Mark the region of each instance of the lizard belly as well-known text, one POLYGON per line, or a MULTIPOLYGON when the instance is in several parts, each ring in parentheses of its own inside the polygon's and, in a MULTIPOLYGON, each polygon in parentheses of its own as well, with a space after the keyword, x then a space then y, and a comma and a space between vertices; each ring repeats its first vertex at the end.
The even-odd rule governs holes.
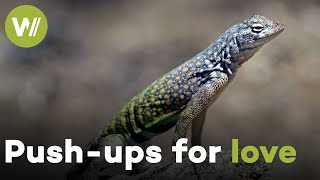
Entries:
POLYGON ((153 137, 169 130, 176 125, 178 119, 179 113, 177 113, 161 118, 160 118, 151 123, 146 125, 146 128, 137 133, 140 136, 142 136, 147 139, 151 139, 153 137))

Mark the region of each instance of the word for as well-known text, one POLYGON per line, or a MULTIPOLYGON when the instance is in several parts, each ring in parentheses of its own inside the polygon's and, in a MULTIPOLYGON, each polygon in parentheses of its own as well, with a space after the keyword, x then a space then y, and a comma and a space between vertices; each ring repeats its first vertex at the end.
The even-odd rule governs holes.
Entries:
MULTIPOLYGON (((183 155, 182 153, 184 152, 188 152, 189 159, 194 163, 202 163, 207 157, 207 153, 205 149, 201 146, 195 146, 191 147, 189 151, 188 151, 188 147, 187 145, 188 139, 186 138, 181 138, 176 142, 176 146, 173 146, 172 148, 172 152, 175 152, 176 156, 176 163, 182 163, 183 155), (199 155, 199 157, 195 157, 197 156, 195 154, 199 155)), ((215 163, 216 161, 216 153, 221 152, 221 146, 209 146, 209 162, 211 163, 215 163)))

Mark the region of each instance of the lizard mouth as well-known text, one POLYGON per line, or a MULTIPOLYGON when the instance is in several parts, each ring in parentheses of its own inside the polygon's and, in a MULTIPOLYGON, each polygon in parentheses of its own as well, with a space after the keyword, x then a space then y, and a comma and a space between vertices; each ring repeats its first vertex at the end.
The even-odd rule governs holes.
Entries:
POLYGON ((259 42, 262 42, 266 40, 267 39, 271 40, 272 39, 277 36, 283 31, 284 31, 285 27, 284 25, 279 23, 275 23, 275 25, 273 29, 272 33, 271 33, 267 35, 262 38, 259 39, 259 42))
POLYGON ((274 32, 272 33, 268 36, 265 38, 269 38, 272 37, 272 38, 278 35, 283 31, 284 31, 285 27, 284 25, 279 23, 280 22, 276 22, 274 26, 274 32))
POLYGON ((277 35, 281 33, 283 30, 284 32, 285 26, 284 25, 277 22, 276 24, 275 22, 276 29, 276 33, 275 34, 277 35))

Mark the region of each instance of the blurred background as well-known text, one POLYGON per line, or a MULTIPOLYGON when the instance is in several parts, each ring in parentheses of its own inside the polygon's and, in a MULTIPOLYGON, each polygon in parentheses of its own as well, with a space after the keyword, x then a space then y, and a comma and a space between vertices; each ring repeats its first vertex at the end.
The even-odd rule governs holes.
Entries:
MULTIPOLYGON (((33 0, 16 1, 2 0, 0 5, 0 90, 0 138, 2 147, 5 139, 20 139, 27 145, 64 145, 64 139, 71 138, 75 144, 83 146, 110 120, 115 113, 135 95, 160 76, 189 59, 205 48, 230 26, 256 14, 263 15, 286 25, 286 30, 279 36, 260 50, 250 61, 244 64, 234 81, 208 111, 202 139, 206 147, 210 145, 221 145, 223 149, 231 149, 231 138, 239 138, 240 147, 248 145, 280 145, 290 145, 297 149, 297 161, 291 164, 274 163, 274 178, 298 178, 307 177, 316 179, 320 157, 320 110, 319 106, 320 98, 320 50, 320 1, 280 0, 259 1, 255 0, 239 1, 224 0, 176 1, 165 0, 157 1, 77 0, 39 1, 33 0), (15 7, 23 4, 30 4, 38 7, 46 14, 49 25, 47 37, 40 45, 30 49, 23 49, 15 46, 5 37, 4 24, 7 14, 15 7)), ((10 180, 22 175, 27 179, 39 177, 58 179, 63 179, 65 169, 70 165, 31 165, 23 159, 16 159, 15 165, 1 165, 2 175, 10 180)), ((170 154, 172 130, 152 140, 152 144, 161 145, 165 153, 170 154)), ((0 155, 2 164, 4 154, 0 155)))

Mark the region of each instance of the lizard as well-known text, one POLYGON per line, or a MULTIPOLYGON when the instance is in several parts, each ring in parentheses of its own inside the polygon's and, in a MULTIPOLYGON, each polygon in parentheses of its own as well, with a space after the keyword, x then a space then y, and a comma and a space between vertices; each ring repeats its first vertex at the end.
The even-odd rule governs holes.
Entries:
MULTIPOLYGON (((205 49, 189 60, 164 75, 150 85, 136 96, 117 113, 113 118, 98 134, 91 143, 87 146, 87 150, 99 150, 104 151, 103 146, 121 146, 145 142, 158 135, 167 131, 175 126, 172 144, 175 145, 177 140, 186 137, 188 129, 192 124, 192 132, 191 141, 192 145, 201 145, 201 134, 205 118, 206 110, 226 88, 234 78, 242 64, 248 60, 265 44, 281 33, 285 29, 284 25, 273 21, 261 15, 255 15, 229 28, 212 43, 205 49)), ((88 177, 83 179, 98 179, 100 173, 105 167, 100 166, 102 158, 85 158, 84 163, 75 165, 71 170, 68 177, 88 177)))

